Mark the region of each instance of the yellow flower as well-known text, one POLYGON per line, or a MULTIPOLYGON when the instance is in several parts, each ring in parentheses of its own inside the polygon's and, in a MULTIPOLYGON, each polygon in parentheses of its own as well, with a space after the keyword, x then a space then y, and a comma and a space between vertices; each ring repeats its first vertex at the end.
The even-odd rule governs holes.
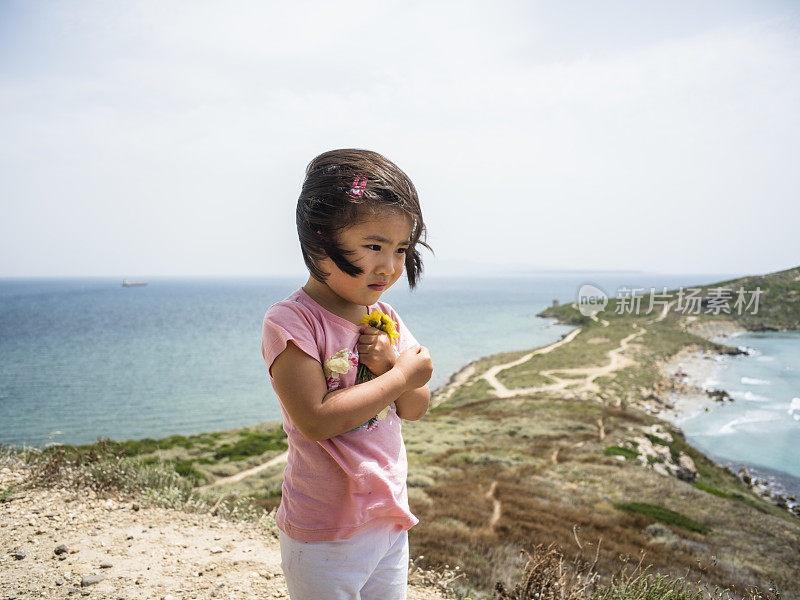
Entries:
POLYGON ((362 323, 383 331, 389 335, 392 345, 400 337, 395 328, 397 324, 386 315, 380 311, 376 310, 366 315, 362 319, 362 323))

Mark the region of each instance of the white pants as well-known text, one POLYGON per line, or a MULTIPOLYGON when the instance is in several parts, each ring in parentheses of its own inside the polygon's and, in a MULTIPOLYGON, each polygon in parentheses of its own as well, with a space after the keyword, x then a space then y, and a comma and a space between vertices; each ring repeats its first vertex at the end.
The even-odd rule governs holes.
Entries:
POLYGON ((408 534, 400 525, 384 524, 360 533, 350 539, 328 542, 298 542, 280 531, 279 536, 283 570, 291 600, 405 600, 409 559, 408 534))

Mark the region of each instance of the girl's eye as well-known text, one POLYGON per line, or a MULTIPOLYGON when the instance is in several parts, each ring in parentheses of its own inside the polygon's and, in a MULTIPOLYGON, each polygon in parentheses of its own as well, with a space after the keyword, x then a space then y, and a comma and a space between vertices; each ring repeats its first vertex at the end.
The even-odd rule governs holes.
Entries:
POLYGON ((408 249, 409 248, 400 248, 396 251, 399 253, 403 254, 407 253, 408 249))
POLYGON ((376 244, 371 244, 373 245, 366 245, 365 247, 371 250, 375 251, 379 251, 381 250, 381 246, 376 244))

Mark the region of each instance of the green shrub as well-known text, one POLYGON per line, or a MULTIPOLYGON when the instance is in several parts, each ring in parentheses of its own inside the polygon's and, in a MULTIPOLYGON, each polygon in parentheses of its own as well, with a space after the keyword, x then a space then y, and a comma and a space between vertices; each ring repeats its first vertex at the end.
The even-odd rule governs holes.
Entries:
POLYGON ((646 575, 632 576, 626 575, 620 578, 615 578, 606 586, 600 589, 592 595, 591 600, 702 600, 706 597, 701 591, 694 591, 688 582, 683 579, 671 579, 665 575, 655 574, 646 574, 646 575))
POLYGON ((690 531, 705 534, 711 531, 710 528, 687 517, 681 514, 666 508, 642 502, 628 502, 626 503, 615 503, 614 505, 617 509, 633 513, 641 514, 650 518, 690 531))
POLYGON ((727 493, 720 490, 713 486, 702 481, 697 481, 690 484, 698 489, 719 497, 740 501, 744 498, 741 495, 737 494, 736 495, 727 493))
POLYGON ((658 436, 651 434, 645 434, 645 437, 651 441, 651 443, 658 445, 666 446, 670 446, 669 442, 666 441, 658 436))
POLYGON ((176 461, 174 464, 175 471, 181 476, 192 481, 196 484, 201 484, 206 482, 206 476, 195 468, 192 461, 176 461))
POLYGON ((627 459, 635 460, 639 456, 637 452, 629 448, 614 445, 614 446, 607 447, 604 451, 604 455, 608 456, 619 455, 624 457, 627 459))
POLYGON ((215 454, 217 460, 227 458, 231 461, 238 461, 243 460, 252 456, 259 456, 269 451, 284 451, 287 447, 285 432, 280 428, 270 432, 263 433, 259 432, 249 432, 234 444, 226 444, 219 448, 215 454))

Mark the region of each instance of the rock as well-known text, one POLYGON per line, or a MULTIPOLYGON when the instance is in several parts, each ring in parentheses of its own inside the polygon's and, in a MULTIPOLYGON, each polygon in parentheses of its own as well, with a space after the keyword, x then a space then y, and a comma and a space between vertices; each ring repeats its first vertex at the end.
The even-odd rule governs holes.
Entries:
POLYGON ((785 496, 781 494, 778 495, 774 497, 774 501, 776 505, 782 508, 788 508, 788 505, 787 500, 785 496))
POLYGON ((80 588, 70 587, 68 589, 68 595, 71 595, 76 593, 80 594, 82 590, 80 588))
POLYGON ((100 565, 101 570, 102 569, 106 569, 114 567, 113 566, 113 564, 109 562, 102 562, 100 565))
POLYGON ((733 399, 727 391, 720 389, 709 389, 711 390, 706 390, 706 394, 713 399, 718 402, 729 401, 733 402, 733 399))
POLYGON ((691 540, 686 539, 682 539, 680 543, 683 548, 699 553, 704 554, 708 554, 710 550, 709 546, 705 544, 691 540))
POLYGON ((64 544, 59 544, 54 550, 54 554, 56 555, 60 555, 65 554, 69 552, 69 548, 64 544))
POLYGON ((55 581, 55 585, 58 586, 62 586, 64 583, 65 582, 61 579, 56 579, 55 581))
POLYGON ((81 587, 87 587, 91 585, 94 585, 106 578, 100 575, 96 575, 92 574, 93 575, 83 575, 81 582, 81 587))
POLYGON ((676 475, 679 479, 690 483, 696 481, 698 476, 698 471, 692 459, 685 453, 681 451, 676 470, 676 475))
POLYGON ((663 463, 656 462, 652 464, 652 470, 661 475, 669 476, 670 474, 666 467, 663 463))
POLYGON ((741 467, 738 473, 738 476, 741 481, 750 486, 753 482, 751 475, 747 467, 741 467))
POLYGON ((12 557, 16 559, 17 560, 21 560, 25 559, 26 555, 22 550, 15 550, 10 553, 12 557))
POLYGON ((140 510, 140 506, 136 503, 133 503, 131 507, 133 511, 138 511, 140 510))
POLYGON ((650 544, 657 544, 676 550, 680 547, 681 538, 678 536, 667 527, 657 523, 646 526, 645 533, 650 544))

